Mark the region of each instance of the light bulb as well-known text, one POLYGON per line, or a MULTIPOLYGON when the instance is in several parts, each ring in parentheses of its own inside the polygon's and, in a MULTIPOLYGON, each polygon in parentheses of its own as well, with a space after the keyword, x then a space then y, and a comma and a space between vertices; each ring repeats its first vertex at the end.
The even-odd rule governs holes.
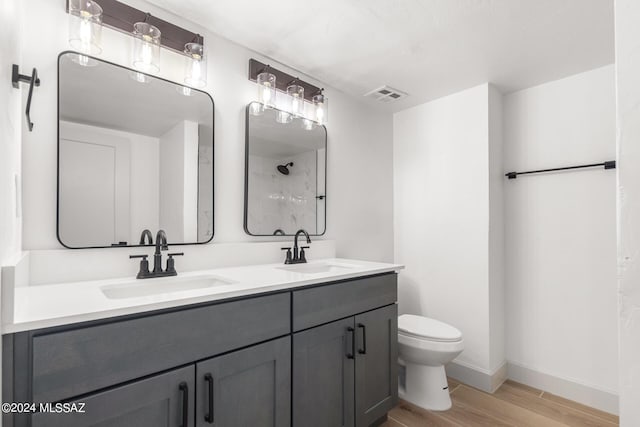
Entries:
POLYGON ((193 42, 185 44, 185 48, 184 53, 186 54, 185 65, 185 73, 184 82, 188 85, 193 87, 202 88, 206 86, 207 81, 206 59, 202 39, 199 35, 198 38, 199 42, 193 42))
POLYGON ((304 104, 304 87, 295 83, 295 79, 287 88, 287 93, 290 98, 290 105, 289 110, 296 118, 302 115, 304 104))
POLYGON ((134 24, 134 36, 133 63, 134 67, 142 72, 155 74, 159 72, 160 41, 161 33, 156 27, 146 22, 139 22, 134 24))
POLYGON ((271 89, 271 85, 269 82, 265 82, 263 87, 267 88, 262 92, 263 96, 262 102, 265 104, 269 104, 271 100, 271 92, 270 87, 271 89))
POLYGON ((91 34, 92 30, 91 25, 92 25, 90 21, 83 17, 80 24, 79 34, 82 52, 88 52, 90 48, 91 40, 91 34))
POLYGON ((73 61, 84 66, 97 65, 96 61, 85 55, 99 55, 102 51, 101 45, 102 15, 102 8, 95 2, 91 0, 69 0, 69 45, 80 54, 73 58, 73 61))
POLYGON ((147 65, 151 64, 152 60, 152 55, 151 48, 148 43, 144 43, 142 47, 142 54, 141 61, 146 65, 147 65))
POLYGON ((313 118, 318 124, 323 125, 327 123, 328 119, 328 100, 323 94, 322 88, 317 94, 312 97, 312 102, 314 107, 313 118))
POLYGON ((201 65, 199 60, 194 60, 192 61, 191 74, 191 78, 194 80, 199 80, 201 77, 201 65))
POLYGON ((316 119, 319 123, 323 123, 324 121, 324 108, 323 103, 319 103, 317 106, 316 111, 316 119))
POLYGON ((269 73, 268 70, 264 71, 257 76, 256 80, 258 87, 258 100, 262 103, 264 107, 271 108, 275 106, 276 90, 276 75, 269 73))

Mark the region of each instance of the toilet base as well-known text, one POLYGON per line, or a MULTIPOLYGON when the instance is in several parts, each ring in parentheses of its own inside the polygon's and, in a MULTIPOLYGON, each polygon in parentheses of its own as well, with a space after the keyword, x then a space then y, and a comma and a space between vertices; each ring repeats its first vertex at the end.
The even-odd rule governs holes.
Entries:
POLYGON ((430 366, 414 364, 405 362, 406 375, 405 378, 405 388, 398 391, 401 398, 422 408, 435 411, 444 411, 450 409, 452 405, 444 366, 430 366))

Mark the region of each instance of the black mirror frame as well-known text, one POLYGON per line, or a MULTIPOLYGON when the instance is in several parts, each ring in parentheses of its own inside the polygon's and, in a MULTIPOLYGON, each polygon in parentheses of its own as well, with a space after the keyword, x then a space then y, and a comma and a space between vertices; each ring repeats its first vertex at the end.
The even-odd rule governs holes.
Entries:
MULTIPOLYGON (((292 237, 296 234, 255 234, 251 233, 248 227, 248 207, 249 163, 249 129, 250 107, 255 101, 247 104, 245 115, 245 172, 244 195, 244 218, 243 222, 244 226, 244 230, 247 235, 258 237, 280 237, 287 236, 292 237)), ((327 171, 328 149, 328 133, 325 125, 319 125, 324 129, 325 139, 325 172, 324 176, 325 186, 325 193, 327 189, 327 171)), ((327 200, 326 193, 324 195, 317 197, 324 201, 324 228, 322 233, 316 234, 309 233, 309 235, 317 237, 325 235, 327 228, 327 200)), ((275 110, 283 111, 278 109, 272 108, 275 110)))
MULTIPOLYGON (((57 148, 56 159, 57 163, 56 170, 56 236, 59 243, 66 249, 92 249, 115 248, 148 247, 155 246, 146 244, 124 245, 94 246, 71 247, 63 242, 60 235, 60 66, 61 60, 64 55, 70 54, 81 55, 78 52, 67 50, 62 52, 58 55, 57 66, 57 89, 56 87, 57 101, 56 105, 57 111, 57 128, 56 132, 57 142, 57 148)), ((212 142, 213 146, 212 159, 212 174, 213 178, 212 187, 212 234, 208 241, 201 242, 188 242, 178 243, 170 242, 167 244, 172 246, 195 245, 201 245, 210 243, 213 239, 215 235, 215 102, 208 92, 190 87, 191 90, 204 94, 211 100, 212 108, 212 125, 213 133, 212 142)), ((139 72, 128 67, 85 54, 81 54, 82 55, 99 62, 121 68, 121 69, 139 72)), ((176 82, 153 75, 145 73, 140 73, 152 78, 180 86, 185 86, 176 82)))

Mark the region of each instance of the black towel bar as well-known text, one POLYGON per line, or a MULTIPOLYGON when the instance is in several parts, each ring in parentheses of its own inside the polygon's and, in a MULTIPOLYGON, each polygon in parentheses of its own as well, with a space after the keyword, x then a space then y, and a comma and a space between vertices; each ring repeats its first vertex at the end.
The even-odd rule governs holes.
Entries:
POLYGON ((544 169, 536 170, 521 172, 509 172, 504 175, 509 179, 516 179, 518 175, 532 174, 550 172, 566 170, 578 169, 596 167, 604 167, 604 169, 616 169, 616 160, 607 161, 600 163, 572 166, 544 169))

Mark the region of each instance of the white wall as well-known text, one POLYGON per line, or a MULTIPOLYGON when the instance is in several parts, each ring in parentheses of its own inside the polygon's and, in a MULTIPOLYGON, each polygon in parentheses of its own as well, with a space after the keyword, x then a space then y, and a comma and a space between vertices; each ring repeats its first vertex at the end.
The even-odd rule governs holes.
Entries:
MULTIPOLYGON (((507 358, 511 364, 613 394, 617 393, 617 344, 615 233, 615 172, 598 169, 519 177, 505 182, 506 272, 506 297, 507 358)), ((599 162, 615 159, 615 102, 613 65, 597 69, 504 96, 504 123, 505 169, 517 171, 599 162)))
MULTIPOLYGON (((455 361, 489 376, 504 363, 504 351, 500 355, 502 338, 498 339, 497 344, 491 345, 491 335, 501 332, 491 331, 492 324, 503 322, 498 311, 490 314, 490 300, 500 301, 499 288, 494 295, 490 288, 501 284, 500 277, 490 277, 489 229, 490 193, 500 192, 500 188, 490 190, 490 168, 499 165, 499 140, 491 141, 500 134, 499 119, 494 117, 490 128, 490 110, 495 114, 500 114, 498 102, 490 85, 486 84, 394 114, 394 196, 395 262, 406 264, 406 270, 400 275, 399 290, 400 312, 421 314, 450 323, 462 331, 465 342, 465 350, 455 361), (490 164, 489 153, 493 153, 490 164)), ((499 233, 495 233, 492 243, 500 247, 499 233)))
POLYGON ((181 121, 159 138, 159 177, 160 187, 159 210, 159 228, 163 229, 167 234, 169 241, 184 242, 197 242, 198 172, 198 123, 189 121, 181 121))
POLYGON ((640 425, 640 348, 640 160, 640 28, 640 3, 636 0, 615 0, 615 22, 617 105, 617 146, 619 166, 618 173, 618 256, 619 291, 620 385, 620 405, 621 427, 631 427, 640 425))
POLYGON ((0 97, 2 101, 0 107, 0 265, 13 256, 20 250, 21 240, 20 226, 21 222, 20 213, 19 191, 17 187, 20 183, 20 140, 23 129, 24 114, 21 105, 24 84, 20 89, 14 89, 11 84, 11 65, 15 63, 21 66, 20 71, 24 74, 29 73, 28 64, 22 64, 19 40, 20 28, 20 13, 18 1, 13 0, 0 0, 0 82, 0 97))
MULTIPOLYGON (((0 83, 0 130, 0 265, 4 264, 14 257, 20 249, 21 244, 20 191, 18 190, 21 165, 20 139, 23 128, 23 118, 21 104, 23 89, 14 89, 10 83, 11 79, 11 65, 15 63, 23 67, 29 66, 21 62, 20 43, 19 37, 20 31, 20 13, 18 0, 0 0, 0 83)), ((24 68, 20 68, 23 73, 28 71, 24 68)), ((0 364, 2 361, 0 344, 0 364)))
MULTIPOLYGON (((506 352, 505 313, 504 250, 505 243, 504 226, 504 178, 503 153, 504 149, 503 138, 503 96, 494 86, 489 85, 488 102, 488 124, 489 140, 488 155, 489 217, 488 243, 489 249, 488 257, 489 267, 489 292, 490 372, 495 372, 504 364, 506 352)), ((498 377, 496 381, 501 381, 504 377, 498 377)), ((493 387, 499 385, 494 383, 493 387)))
MULTIPOLYGON (((326 93, 331 100, 331 121, 328 126, 328 228, 324 238, 336 240, 338 256, 391 261, 393 257, 392 201, 392 120, 389 114, 376 111, 324 84, 314 82, 327 88, 326 93)), ((24 210, 24 249, 60 248, 55 236, 56 104, 56 83, 57 53, 69 48, 66 39, 67 16, 63 3, 45 0, 21 2, 24 7, 40 11, 25 20, 21 33, 24 40, 23 63, 38 66, 43 83, 34 96, 33 117, 37 127, 23 138, 24 210)), ((209 57, 207 90, 215 100, 215 242, 260 241, 264 239, 247 236, 243 231, 244 121, 245 107, 256 95, 255 85, 247 80, 248 60, 252 57, 280 66, 262 56, 214 35, 206 30, 140 1, 128 1, 133 5, 162 18, 203 34, 209 57)), ((121 64, 128 65, 130 37, 105 28, 103 32, 103 58, 121 64)), ((182 81, 183 58, 162 49, 161 76, 174 81, 182 81)), ((308 255, 313 258, 313 247, 308 255)))

